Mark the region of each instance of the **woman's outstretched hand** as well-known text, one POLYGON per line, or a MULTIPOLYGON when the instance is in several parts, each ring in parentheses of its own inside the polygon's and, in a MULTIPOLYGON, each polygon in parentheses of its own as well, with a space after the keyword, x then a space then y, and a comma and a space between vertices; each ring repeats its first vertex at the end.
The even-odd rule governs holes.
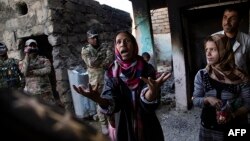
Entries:
POLYGON ((94 86, 96 87, 92 88, 91 84, 88 84, 88 88, 87 88, 82 85, 77 86, 73 85, 74 90, 78 93, 98 103, 98 101, 100 98, 100 93, 98 91, 98 84, 94 86))
POLYGON ((156 99, 157 98, 157 94, 161 86, 171 75, 171 73, 167 72, 163 72, 165 73, 162 73, 160 77, 159 77, 155 80, 154 80, 150 77, 146 78, 142 77, 141 78, 148 86, 149 89, 148 90, 145 95, 145 97, 148 101, 152 101, 156 99))

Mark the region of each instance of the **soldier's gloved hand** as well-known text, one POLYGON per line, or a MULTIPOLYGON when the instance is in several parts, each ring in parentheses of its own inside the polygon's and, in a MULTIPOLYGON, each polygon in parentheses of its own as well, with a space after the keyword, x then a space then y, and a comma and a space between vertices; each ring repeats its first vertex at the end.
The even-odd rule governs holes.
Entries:
POLYGON ((30 49, 32 49, 32 47, 28 47, 30 46, 26 47, 25 46, 24 53, 29 53, 30 49))

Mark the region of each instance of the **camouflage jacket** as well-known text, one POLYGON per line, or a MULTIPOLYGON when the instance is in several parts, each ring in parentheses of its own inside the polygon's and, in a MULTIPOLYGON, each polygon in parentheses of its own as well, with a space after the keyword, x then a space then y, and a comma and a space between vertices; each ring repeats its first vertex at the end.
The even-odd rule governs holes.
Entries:
POLYGON ((82 50, 81 54, 82 58, 86 64, 89 77, 89 83, 92 85, 96 85, 97 83, 102 84, 103 84, 104 74, 105 69, 114 61, 114 52, 111 47, 106 43, 102 43, 98 49, 96 49, 89 44, 83 47, 82 50))
POLYGON ((0 60, 0 88, 20 88, 24 87, 25 80, 23 75, 19 69, 18 64, 19 64, 19 60, 13 58, 9 58, 5 60, 0 60))
POLYGON ((27 56, 29 55, 26 55, 23 61, 20 62, 19 65, 21 71, 25 76, 26 83, 25 86, 24 91, 32 95, 44 94, 45 93, 51 93, 52 95, 52 89, 51 84, 49 79, 49 75, 51 72, 51 65, 50 61, 46 58, 41 56, 36 56, 36 57, 32 59, 27 56))

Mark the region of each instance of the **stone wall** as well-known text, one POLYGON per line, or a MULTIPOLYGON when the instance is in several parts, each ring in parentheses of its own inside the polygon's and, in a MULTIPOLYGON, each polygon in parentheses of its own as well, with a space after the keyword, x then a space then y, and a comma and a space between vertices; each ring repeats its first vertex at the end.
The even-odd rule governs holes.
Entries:
MULTIPOLYGON (((13 17, 15 12, 13 11, 15 10, 10 7, 7 7, 6 4, 6 0, 5 1, 1 0, 0 1, 0 20, 1 18, 0 23, 0 33, 2 34, 4 32, 5 28, 5 23, 8 19, 13 17)), ((3 38, 1 34, 0 39, 0 41, 3 41, 3 38)))
POLYGON ((68 69, 79 65, 84 66, 80 53, 82 47, 86 40, 86 31, 90 28, 98 29, 101 40, 111 43, 114 35, 118 30, 125 29, 131 30, 132 22, 130 15, 126 12, 105 5, 101 5, 97 2, 93 0, 0 0, 0 9, 1 13, 0 18, 0 40, 3 40, 9 48, 8 56, 23 59, 23 50, 25 41, 29 38, 33 38, 38 40, 38 47, 40 43, 40 49, 45 51, 47 55, 51 55, 51 59, 55 73, 56 84, 56 88, 63 101, 67 101, 70 94, 70 89, 67 72, 68 69), (41 46, 41 44, 46 46, 41 46))

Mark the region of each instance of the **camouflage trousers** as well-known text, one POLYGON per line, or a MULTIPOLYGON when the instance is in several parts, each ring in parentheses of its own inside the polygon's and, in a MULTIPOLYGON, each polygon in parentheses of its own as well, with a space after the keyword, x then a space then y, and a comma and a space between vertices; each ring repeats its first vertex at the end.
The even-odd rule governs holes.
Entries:
POLYGON ((108 124, 107 120, 107 116, 105 114, 101 113, 101 108, 98 104, 97 106, 97 113, 99 120, 99 121, 101 124, 102 125, 107 125, 108 124))
POLYGON ((59 92, 59 98, 62 103, 64 106, 64 108, 65 110, 71 112, 69 113, 74 113, 74 108, 72 98, 71 93, 69 90, 68 92, 60 94, 59 92))

